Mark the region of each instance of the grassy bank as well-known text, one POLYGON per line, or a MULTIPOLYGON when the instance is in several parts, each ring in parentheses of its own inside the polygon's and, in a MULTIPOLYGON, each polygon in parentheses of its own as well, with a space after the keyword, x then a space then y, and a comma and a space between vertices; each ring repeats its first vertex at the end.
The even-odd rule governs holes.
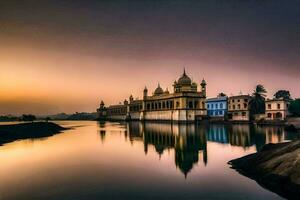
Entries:
POLYGON ((50 122, 36 122, 32 123, 23 123, 8 125, 0 125, 0 144, 2 144, 10 142, 21 139, 38 138, 51 136, 60 132, 66 129, 66 128, 60 126, 54 123, 50 122))

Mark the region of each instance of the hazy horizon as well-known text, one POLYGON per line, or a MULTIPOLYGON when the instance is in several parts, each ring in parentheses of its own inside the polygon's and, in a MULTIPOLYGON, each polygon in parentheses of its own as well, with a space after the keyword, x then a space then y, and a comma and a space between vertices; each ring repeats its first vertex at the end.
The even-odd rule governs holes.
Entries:
POLYGON ((263 84, 267 90, 269 99, 279 89, 289 90, 293 98, 299 98, 300 53, 300 2, 295 0, 287 1, 278 0, 270 1, 249 0, 245 1, 228 0, 192 1, 99 1, 92 0, 84 1, 18 1, 0 1, 0 115, 29 113, 38 114, 47 114, 83 112, 95 112, 102 99, 107 105, 122 102, 131 95, 141 98, 143 89, 147 85, 150 95, 159 82, 163 88, 173 92, 172 84, 182 73, 184 67, 191 78, 199 84, 203 77, 207 82, 207 98, 216 96, 220 92, 236 95, 241 91, 245 94, 251 94, 256 84, 263 84))

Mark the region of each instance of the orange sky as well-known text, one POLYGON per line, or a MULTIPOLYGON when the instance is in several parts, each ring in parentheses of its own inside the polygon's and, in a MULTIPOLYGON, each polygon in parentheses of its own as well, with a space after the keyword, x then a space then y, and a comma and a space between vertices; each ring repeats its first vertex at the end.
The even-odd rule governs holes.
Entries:
MULTIPOLYGON (((93 6, 87 5, 78 13, 78 8, 73 6, 55 7, 48 9, 42 3, 35 8, 37 9, 24 14, 26 10, 34 9, 28 5, 3 5, 0 17, 3 27, 0 32, 0 114, 20 114, 24 113, 45 114, 52 114, 60 112, 68 113, 85 111, 90 112, 95 111, 101 99, 107 104, 114 104, 124 100, 132 94, 136 97, 141 97, 143 88, 147 86, 151 93, 159 81, 163 88, 168 87, 169 91, 173 91, 172 84, 182 73, 184 66, 189 74, 198 84, 204 77, 206 80, 208 97, 214 97, 220 92, 224 92, 229 95, 238 94, 241 90, 244 94, 251 93, 256 84, 262 84, 267 88, 269 98, 279 89, 286 89, 291 91, 292 97, 300 97, 300 90, 295 86, 300 85, 299 76, 299 59, 293 55, 298 55, 299 49, 295 43, 289 40, 297 37, 292 28, 282 30, 271 22, 276 22, 277 16, 270 15, 264 10, 260 13, 249 10, 249 16, 226 6, 222 10, 222 18, 214 12, 207 12, 206 5, 202 5, 203 12, 195 12, 190 5, 175 7, 171 5, 160 5, 155 9, 148 5, 139 5, 124 4, 118 8, 118 4, 93 6), (257 14, 267 17, 268 21, 254 19, 257 14), (232 17, 236 19, 232 13, 238 14, 240 18, 236 21, 232 21, 232 17), (115 15, 106 12, 107 8, 111 9, 115 15), (264 35, 269 31, 273 31, 271 35, 264 35), (102 15, 95 21, 95 15, 102 15), (191 23, 189 17, 196 18, 191 23)), ((294 18, 288 19, 291 26, 294 18)), ((276 5, 271 5, 273 9, 277 9, 276 5)), ((276 13, 280 16, 285 13, 276 13)))

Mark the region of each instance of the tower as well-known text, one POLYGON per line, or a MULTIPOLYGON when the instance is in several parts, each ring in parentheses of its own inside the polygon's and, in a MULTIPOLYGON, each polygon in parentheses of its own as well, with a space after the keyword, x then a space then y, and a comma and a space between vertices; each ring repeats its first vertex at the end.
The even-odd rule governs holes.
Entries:
POLYGON ((143 99, 146 99, 148 95, 148 90, 146 86, 145 87, 143 91, 143 99))
POLYGON ((101 100, 100 107, 100 109, 103 109, 105 105, 103 101, 104 100, 101 100))
POLYGON ((105 118, 107 113, 106 112, 105 104, 104 104, 103 100, 101 100, 100 105, 101 106, 97 109, 98 119, 101 120, 105 118))
POLYGON ((202 94, 206 97, 206 84, 207 86, 205 79, 204 81, 204 77, 203 79, 200 85, 201 85, 201 90, 202 94))
POLYGON ((129 100, 130 103, 134 102, 132 101, 134 100, 132 95, 130 95, 129 100))

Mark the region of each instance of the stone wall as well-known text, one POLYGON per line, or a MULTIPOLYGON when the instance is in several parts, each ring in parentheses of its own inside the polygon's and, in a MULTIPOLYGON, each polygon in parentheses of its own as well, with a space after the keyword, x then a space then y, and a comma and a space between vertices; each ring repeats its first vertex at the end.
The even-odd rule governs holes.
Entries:
POLYGON ((148 120, 167 121, 193 121, 195 120, 197 115, 206 115, 206 111, 202 110, 170 110, 166 111, 148 111, 145 113, 144 120, 148 120))
POLYGON ((107 117, 109 118, 107 119, 112 120, 125 120, 126 119, 126 115, 111 115, 107 117))

